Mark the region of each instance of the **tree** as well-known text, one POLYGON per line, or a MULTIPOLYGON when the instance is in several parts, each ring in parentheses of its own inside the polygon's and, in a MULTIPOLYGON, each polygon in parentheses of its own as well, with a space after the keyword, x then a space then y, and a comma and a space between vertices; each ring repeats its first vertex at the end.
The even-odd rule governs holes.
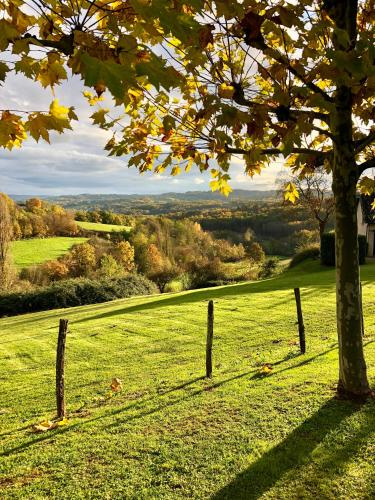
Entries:
MULTIPOLYGON (((339 342, 339 391, 350 397, 365 397, 370 393, 362 346, 356 213, 356 187, 361 175, 375 164, 372 146, 375 140, 373 96, 375 88, 374 49, 375 11, 372 0, 273 2, 258 0, 238 2, 192 0, 187 3, 170 0, 131 0, 122 2, 30 0, 32 10, 27 10, 25 2, 6 0, 3 4, 4 15, 0 21, 0 50, 11 48, 17 60, 13 62, 1 62, 1 79, 13 69, 41 83, 44 87, 57 85, 67 77, 66 65, 95 91, 84 93, 91 105, 97 104, 106 90, 113 96, 118 114, 100 107, 92 114, 93 123, 115 132, 105 149, 112 155, 132 154, 129 163, 141 170, 170 171, 173 176, 196 165, 201 171, 211 170, 211 188, 229 194, 230 160, 238 154, 243 158, 245 171, 250 177, 260 172, 265 165, 282 156, 301 175, 321 166, 332 173, 336 226, 337 322, 339 342), (40 57, 29 49, 34 46, 47 53, 40 57), (124 123, 120 106, 131 119, 124 123)), ((30 110, 26 115, 5 109, 1 115, 0 144, 9 149, 21 145, 28 132, 34 139, 49 140, 49 130, 64 132, 77 117, 73 108, 62 106, 55 99, 45 112, 30 110)), ((375 181, 364 176, 359 184, 367 192, 374 190, 375 181)), ((293 202, 296 198, 297 188, 290 182, 285 196, 293 202)))
POLYGON ((125 241, 120 241, 115 245, 114 254, 116 260, 120 263, 122 267, 125 272, 130 272, 134 270, 134 254, 135 256, 134 248, 129 242, 125 241))
POLYGON ((10 248, 11 242, 13 235, 13 225, 11 215, 11 205, 13 204, 12 200, 2 193, 0 193, 0 290, 8 290, 12 277, 12 270, 10 248))
POLYGON ((279 182, 284 192, 289 183, 294 185, 298 194, 298 202, 307 208, 313 218, 317 221, 320 237, 324 233, 328 222, 334 212, 334 200, 331 189, 330 180, 323 166, 314 168, 311 172, 305 172, 301 178, 298 174, 289 176, 287 180, 282 177, 279 182))
POLYGON ((96 264, 96 259, 95 248, 89 243, 83 243, 74 246, 64 261, 64 265, 65 263, 74 276, 86 276, 95 268, 96 264))
POLYGON ((260 263, 264 262, 265 258, 265 253, 262 247, 258 242, 254 241, 249 243, 245 246, 246 252, 249 258, 255 262, 260 263))

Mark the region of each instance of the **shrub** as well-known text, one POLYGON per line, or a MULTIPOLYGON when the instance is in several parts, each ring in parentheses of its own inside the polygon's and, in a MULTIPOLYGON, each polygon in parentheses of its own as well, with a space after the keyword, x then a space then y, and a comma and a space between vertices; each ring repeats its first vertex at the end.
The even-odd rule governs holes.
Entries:
POLYGON ((97 272, 99 276, 106 277, 114 277, 124 275, 124 270, 122 267, 115 259, 112 255, 103 255, 100 261, 100 267, 97 272))
POLYGON ((259 243, 254 241, 249 241, 251 242, 246 242, 246 246, 245 246, 248 257, 255 262, 261 263, 265 261, 265 253, 262 247, 259 243))
POLYGON ((261 270, 259 273, 259 278, 265 279, 266 278, 272 277, 276 272, 277 266, 277 260, 275 259, 267 259, 262 266, 261 270))
POLYGON ((224 275, 223 267, 221 262, 217 257, 211 260, 202 258, 192 261, 189 266, 190 286, 192 289, 205 287, 214 286, 223 279, 224 275))
POLYGON ((315 245, 314 244, 307 246, 302 250, 295 254, 291 260, 289 266, 290 268, 294 267, 298 264, 308 259, 316 259, 318 258, 320 254, 320 250, 319 245, 315 245))
MULTIPOLYGON (((321 264, 329 266, 335 266, 335 235, 334 231, 322 234, 321 241, 321 247, 320 251, 321 259, 321 264)), ((359 253, 359 265, 365 264, 366 260, 367 250, 367 241, 365 235, 358 235, 359 253)))
POLYGON ((158 292, 157 286, 142 275, 134 274, 125 277, 113 278, 109 278, 98 280, 92 280, 83 278, 73 279, 57 282, 45 288, 24 293, 15 293, 0 295, 0 317, 59 308, 63 308, 102 302, 139 295, 146 295, 158 292))
POLYGON ((42 275, 45 275, 49 281, 54 281, 61 280, 68 277, 69 273, 69 269, 67 265, 63 262, 58 260, 52 260, 47 262, 43 265, 41 269, 42 275))

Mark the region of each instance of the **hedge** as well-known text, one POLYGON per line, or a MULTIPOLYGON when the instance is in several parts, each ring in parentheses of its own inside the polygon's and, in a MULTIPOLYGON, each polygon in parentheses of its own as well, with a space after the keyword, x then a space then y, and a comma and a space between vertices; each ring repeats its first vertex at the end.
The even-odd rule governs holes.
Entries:
POLYGON ((0 295, 0 317, 9 316, 26 313, 91 304, 109 301, 120 298, 125 298, 138 295, 147 295, 158 292, 156 285, 142 275, 134 274, 125 277, 113 278, 108 278, 100 280, 92 280, 84 278, 71 279, 57 282, 45 288, 23 293, 15 293, 0 295))
MULTIPOLYGON (((332 232, 324 233, 321 238, 321 249, 320 253, 321 257, 321 264, 329 266, 335 266, 335 234, 333 230, 332 232)), ((367 250, 367 238, 363 235, 358 235, 359 253, 359 265, 365 264, 366 260, 367 250)))
POLYGON ((320 254, 320 249, 318 245, 313 244, 308 247, 295 254, 291 260, 289 266, 291 268, 308 259, 318 259, 320 254))

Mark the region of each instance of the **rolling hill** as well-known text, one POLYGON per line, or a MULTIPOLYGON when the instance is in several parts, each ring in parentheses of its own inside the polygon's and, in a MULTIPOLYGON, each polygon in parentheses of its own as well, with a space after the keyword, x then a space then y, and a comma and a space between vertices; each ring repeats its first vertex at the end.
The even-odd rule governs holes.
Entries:
POLYGON ((87 241, 87 238, 77 237, 51 237, 47 238, 39 238, 19 240, 12 242, 12 255, 15 266, 19 268, 40 264, 57 258, 68 252, 74 245, 87 241))

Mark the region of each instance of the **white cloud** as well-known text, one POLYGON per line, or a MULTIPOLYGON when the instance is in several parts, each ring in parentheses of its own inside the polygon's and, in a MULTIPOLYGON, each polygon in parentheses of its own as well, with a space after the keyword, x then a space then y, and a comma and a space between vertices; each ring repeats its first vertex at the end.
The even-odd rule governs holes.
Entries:
MULTIPOLYGON (((80 120, 73 125, 73 130, 63 134, 51 133, 51 145, 41 141, 37 143, 30 140, 19 150, 8 151, 0 150, 0 176, 1 190, 13 194, 60 194, 97 193, 152 194, 173 191, 183 192, 196 189, 209 190, 210 173, 200 174, 197 168, 193 167, 189 173, 182 174, 177 178, 171 177, 167 172, 162 175, 155 175, 148 172, 141 176, 135 167, 127 168, 127 157, 108 157, 103 148, 111 133, 92 126, 89 117, 95 109, 88 106, 82 94, 82 83, 77 77, 55 89, 55 95, 49 90, 42 89, 40 85, 23 77, 14 75, 8 78, 0 94, 0 109, 47 110, 53 98, 58 98, 63 105, 74 105, 80 120)), ((233 158, 230 173, 232 179, 231 184, 233 188, 256 189, 272 189, 276 173, 280 166, 272 166, 264 171, 261 176, 256 176, 252 179, 244 175, 244 165, 241 159, 233 158)), ((105 107, 111 103, 104 102, 105 107)))

